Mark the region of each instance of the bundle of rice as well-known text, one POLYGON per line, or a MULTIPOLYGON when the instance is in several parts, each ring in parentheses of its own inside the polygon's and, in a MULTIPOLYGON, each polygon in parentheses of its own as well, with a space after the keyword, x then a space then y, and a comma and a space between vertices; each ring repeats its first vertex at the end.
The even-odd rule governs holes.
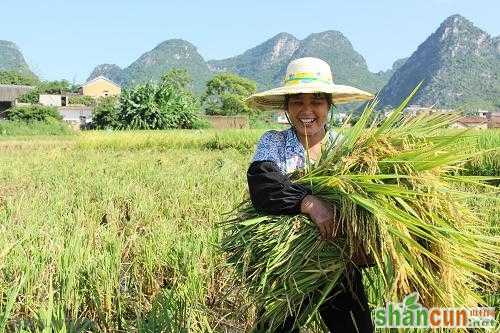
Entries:
POLYGON ((319 240, 316 226, 305 216, 265 216, 255 211, 248 201, 238 208, 235 218, 223 224, 225 230, 222 246, 226 252, 228 262, 232 264, 251 293, 266 311, 260 319, 271 323, 270 330, 280 325, 288 315, 296 315, 301 307, 297 322, 299 327, 318 320, 318 308, 360 248, 364 248, 375 264, 367 273, 372 283, 368 288, 383 301, 400 301, 408 294, 418 292, 423 306, 469 306, 484 304, 483 296, 477 291, 499 284, 499 275, 487 263, 498 263, 500 258, 500 240, 498 230, 491 231, 468 206, 466 200, 472 194, 459 185, 480 186, 488 190, 488 198, 497 197, 498 189, 484 183, 487 177, 458 176, 457 170, 472 155, 463 156, 463 139, 468 133, 443 131, 457 116, 440 114, 410 117, 404 115, 403 110, 417 89, 381 123, 369 123, 373 115, 376 102, 367 106, 354 127, 342 131, 342 136, 325 149, 319 162, 292 176, 295 182, 308 185, 315 195, 336 205, 340 209, 339 220, 342 236, 332 241, 319 240))

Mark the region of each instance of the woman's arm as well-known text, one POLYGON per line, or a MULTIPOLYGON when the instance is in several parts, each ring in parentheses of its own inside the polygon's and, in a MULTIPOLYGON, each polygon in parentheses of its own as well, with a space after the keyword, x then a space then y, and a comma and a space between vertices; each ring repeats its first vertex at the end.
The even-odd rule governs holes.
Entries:
POLYGON ((276 163, 268 160, 256 161, 252 162, 247 172, 247 178, 251 200, 255 208, 268 214, 279 215, 292 215, 301 213, 301 203, 304 198, 311 193, 310 189, 302 185, 293 184, 286 175, 282 173, 276 163))
POLYGON ((312 195, 311 191, 308 187, 301 185, 292 183, 286 175, 282 173, 275 162, 271 161, 255 161, 250 166, 248 170, 247 175, 250 197, 255 208, 268 214, 277 215, 292 215, 302 213, 310 216, 317 226, 320 232, 322 239, 333 239, 337 233, 335 219, 335 208, 324 201, 312 195))

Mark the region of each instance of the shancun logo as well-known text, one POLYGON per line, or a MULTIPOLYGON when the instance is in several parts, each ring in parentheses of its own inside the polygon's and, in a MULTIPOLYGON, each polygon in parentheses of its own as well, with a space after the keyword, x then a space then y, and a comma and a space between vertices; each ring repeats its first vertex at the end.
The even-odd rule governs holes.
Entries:
POLYGON ((373 310, 372 314, 376 327, 381 328, 436 328, 440 327, 451 328, 456 328, 483 327, 490 328, 495 327, 495 309, 486 307, 460 308, 427 308, 422 306, 418 301, 419 296, 418 293, 412 293, 404 298, 403 302, 400 303, 388 302, 385 307, 378 307, 373 310))

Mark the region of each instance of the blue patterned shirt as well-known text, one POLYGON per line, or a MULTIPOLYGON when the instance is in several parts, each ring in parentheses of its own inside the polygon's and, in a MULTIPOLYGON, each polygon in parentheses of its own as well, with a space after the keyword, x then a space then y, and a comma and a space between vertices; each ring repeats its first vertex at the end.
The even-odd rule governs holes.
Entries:
MULTIPOLYGON (((298 138, 294 129, 290 128, 282 131, 271 130, 264 133, 260 139, 254 156, 252 162, 268 160, 276 163, 282 173, 287 174, 305 166, 306 156, 304 147, 298 138)), ((333 142, 338 134, 331 130, 330 129, 327 133, 327 139, 329 142, 333 142)))

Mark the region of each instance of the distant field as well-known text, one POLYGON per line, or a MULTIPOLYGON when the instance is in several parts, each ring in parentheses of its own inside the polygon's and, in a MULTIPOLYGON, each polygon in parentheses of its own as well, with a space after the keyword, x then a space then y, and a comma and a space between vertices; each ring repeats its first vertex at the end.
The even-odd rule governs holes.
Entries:
MULTIPOLYGON (((231 276, 216 246, 220 235, 213 226, 244 198, 246 187, 245 173, 256 142, 264 130, 239 130, 229 131, 199 130, 194 131, 122 132, 87 132, 65 136, 0 136, 0 329, 34 331, 92 331, 203 332, 245 332, 251 323, 253 314, 251 302, 240 285, 231 276)), ((486 156, 473 159, 463 173, 500 175, 498 149, 486 156)), ((479 147, 500 148, 500 131, 485 131, 472 136, 464 145, 464 149, 472 153, 479 147)), ((492 203, 477 209, 483 212, 488 223, 497 223, 500 218, 499 208, 492 203)))

